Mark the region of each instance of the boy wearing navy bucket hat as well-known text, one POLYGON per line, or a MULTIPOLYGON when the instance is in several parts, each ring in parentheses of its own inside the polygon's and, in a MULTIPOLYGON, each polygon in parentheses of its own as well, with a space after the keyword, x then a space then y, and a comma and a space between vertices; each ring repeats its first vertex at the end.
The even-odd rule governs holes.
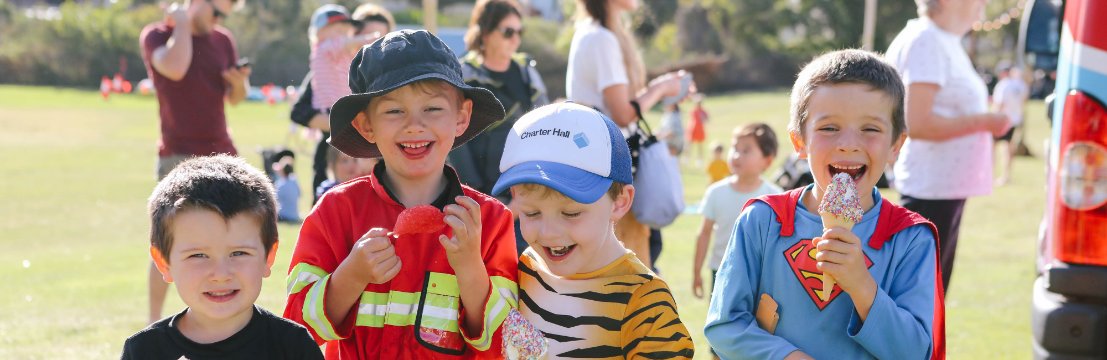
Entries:
POLYGON ((355 158, 383 158, 370 175, 343 183, 327 192, 304 221, 288 272, 288 297, 284 316, 305 325, 319 343, 337 347, 340 358, 386 359, 471 358, 500 357, 501 323, 516 303, 516 255, 512 217, 502 202, 460 184, 455 171, 445 164, 448 152, 504 117, 504 109, 489 90, 467 86, 462 80, 460 64, 442 41, 425 31, 405 30, 391 33, 359 51, 351 65, 349 82, 353 94, 339 99, 331 109, 331 146, 355 158), (420 215, 411 218, 406 211, 402 222, 419 224, 419 231, 399 233, 401 211, 415 207, 420 215))
POLYGON ((631 159, 627 143, 617 125, 595 109, 572 103, 559 103, 537 108, 520 118, 508 134, 500 167, 502 173, 493 189, 495 194, 510 190, 513 199, 510 207, 519 216, 522 235, 530 246, 521 256, 519 262, 520 314, 546 336, 548 344, 544 354, 550 358, 693 358, 693 343, 676 310, 676 304, 666 283, 646 266, 615 237, 614 224, 630 210, 634 195, 631 173, 631 159))

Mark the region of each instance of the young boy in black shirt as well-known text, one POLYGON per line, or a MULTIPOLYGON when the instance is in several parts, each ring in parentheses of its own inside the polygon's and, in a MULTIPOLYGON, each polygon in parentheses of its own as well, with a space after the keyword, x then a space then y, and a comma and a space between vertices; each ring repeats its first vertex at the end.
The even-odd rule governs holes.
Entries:
POLYGON ((209 358, 232 359, 323 359, 320 350, 304 327, 275 315, 255 305, 264 278, 270 275, 277 248, 276 206, 273 187, 266 176, 240 158, 220 155, 191 159, 181 164, 159 183, 150 198, 149 207, 152 222, 150 254, 166 282, 175 282, 179 296, 188 307, 180 313, 154 323, 126 340, 121 359, 200 359, 209 358))

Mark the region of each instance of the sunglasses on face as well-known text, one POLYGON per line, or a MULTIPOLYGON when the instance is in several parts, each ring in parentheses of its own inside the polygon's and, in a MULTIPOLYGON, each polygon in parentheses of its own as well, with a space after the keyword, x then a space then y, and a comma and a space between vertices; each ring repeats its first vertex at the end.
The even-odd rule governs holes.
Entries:
POLYGON ((523 34, 524 30, 522 27, 517 28, 507 27, 503 27, 496 30, 503 35, 504 38, 509 39, 517 35, 521 38, 523 34))

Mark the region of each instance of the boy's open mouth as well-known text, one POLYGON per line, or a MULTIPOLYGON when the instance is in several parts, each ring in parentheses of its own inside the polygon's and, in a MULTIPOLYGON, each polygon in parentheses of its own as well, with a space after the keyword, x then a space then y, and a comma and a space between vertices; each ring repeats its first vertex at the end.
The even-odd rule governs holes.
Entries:
POLYGON ((231 290, 211 291, 203 293, 205 297, 214 302, 225 302, 230 300, 235 297, 240 290, 234 289, 236 290, 231 290))
POLYGON ((547 256, 550 260, 557 261, 565 259, 575 249, 576 245, 569 245, 571 246, 548 247, 542 246, 543 250, 545 251, 547 256))
POLYGON ((855 182, 860 180, 864 175, 867 171, 867 165, 838 165, 832 164, 828 166, 829 173, 832 177, 838 173, 845 173, 851 177, 855 182))
POLYGON ((408 142, 398 143, 397 145, 404 154, 409 157, 419 157, 428 153, 434 143, 429 141, 424 141, 420 142, 408 142))

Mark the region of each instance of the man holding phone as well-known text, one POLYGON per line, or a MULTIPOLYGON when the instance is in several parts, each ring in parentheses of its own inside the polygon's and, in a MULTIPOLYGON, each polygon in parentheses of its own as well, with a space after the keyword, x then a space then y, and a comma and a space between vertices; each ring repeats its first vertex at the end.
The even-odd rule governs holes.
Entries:
MULTIPOLYGON (((153 82, 159 104, 161 137, 158 142, 157 174, 159 181, 177 165, 190 157, 221 153, 237 155, 228 130, 224 110, 224 100, 234 105, 245 99, 249 85, 248 80, 250 69, 247 61, 240 67, 234 39, 228 30, 218 25, 222 18, 243 5, 245 0, 185 0, 184 5, 174 3, 167 7, 165 20, 146 25, 140 36, 142 55, 149 77, 153 82)), ((161 310, 168 286, 151 262, 149 273, 149 323, 161 319, 161 310)))

